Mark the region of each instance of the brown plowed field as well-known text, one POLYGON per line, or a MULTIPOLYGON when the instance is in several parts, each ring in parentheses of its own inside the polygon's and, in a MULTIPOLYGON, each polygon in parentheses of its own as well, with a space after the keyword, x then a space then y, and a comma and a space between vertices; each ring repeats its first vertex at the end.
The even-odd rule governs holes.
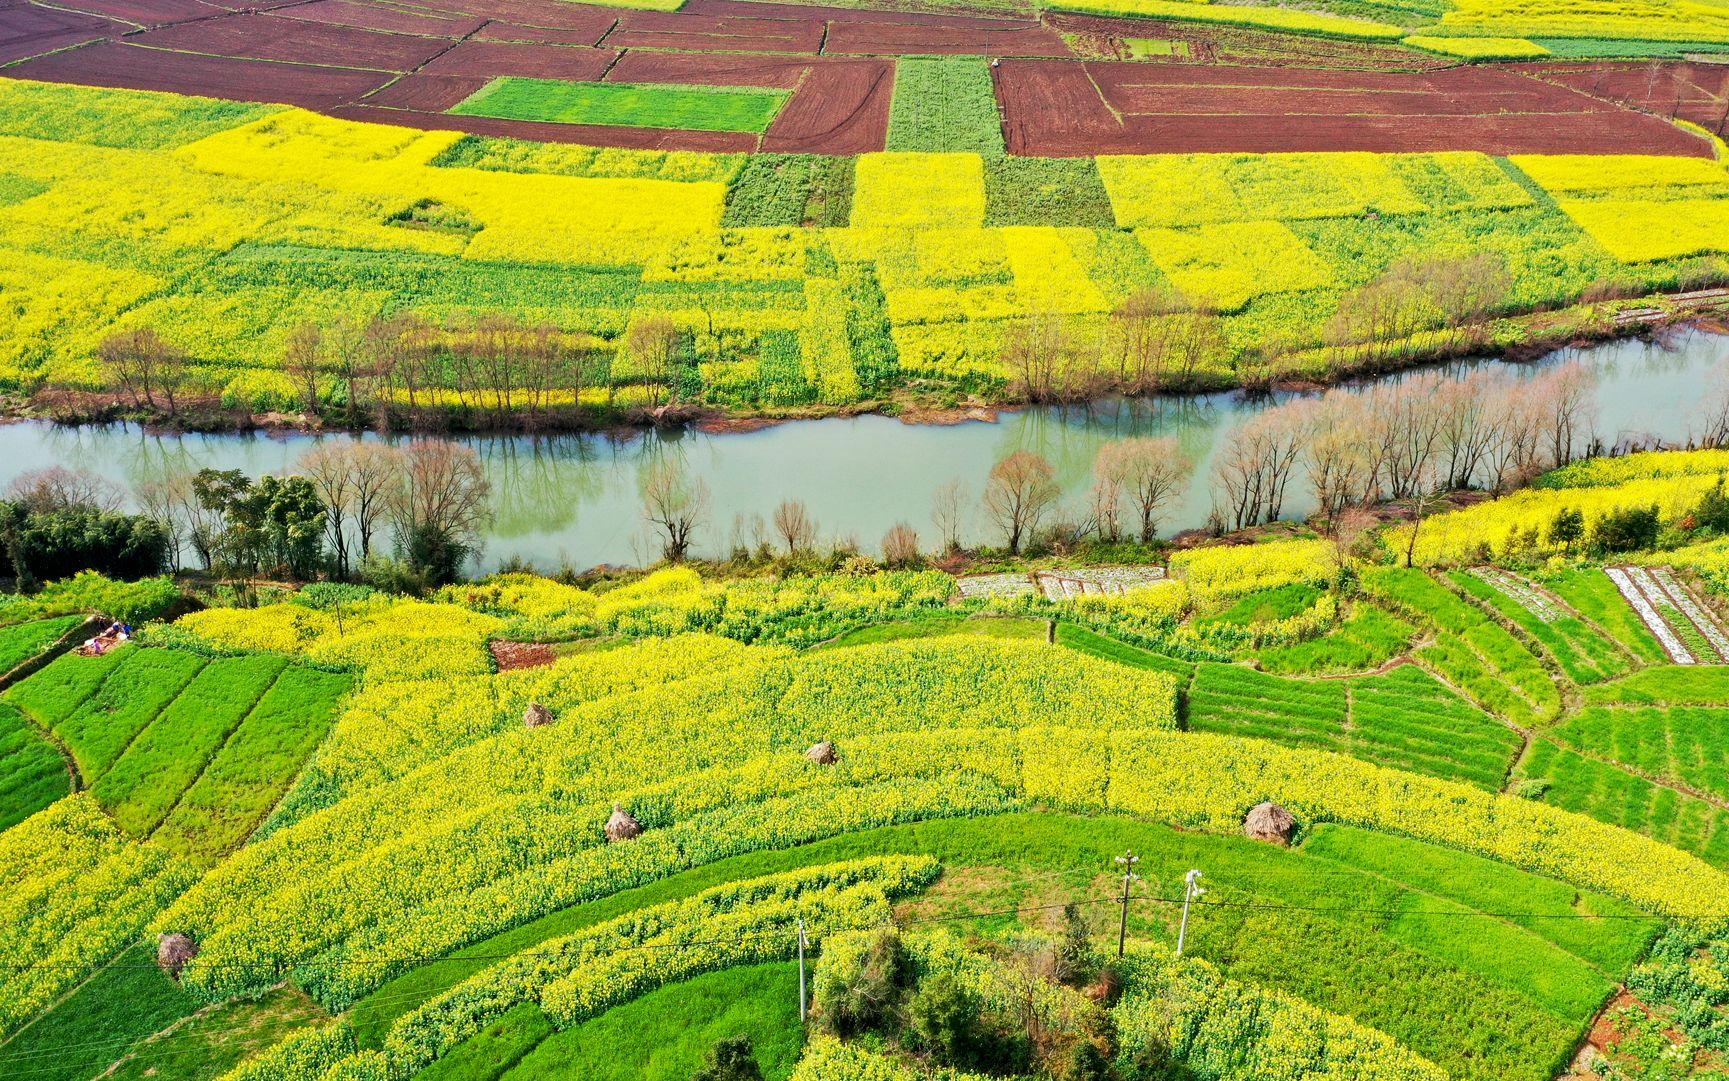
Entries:
POLYGON ((490 78, 482 75, 451 75, 415 74, 392 83, 364 98, 365 105, 427 113, 442 113, 460 103, 485 86, 490 78))
POLYGON ((597 28, 555 28, 496 21, 487 21, 472 35, 475 40, 484 40, 569 45, 596 45, 612 24, 597 28))
POLYGON ((584 47, 511 43, 468 40, 451 47, 420 70, 423 74, 449 76, 510 76, 585 81, 598 80, 618 56, 613 50, 584 47))
POLYGON ((109 17, 138 26, 164 25, 217 15, 233 9, 223 5, 205 3, 200 0, 70 0, 65 3, 54 3, 51 7, 109 17))
POLYGON ((471 15, 447 15, 428 12, 415 12, 379 3, 367 3, 354 0, 312 0, 312 2, 279 9, 275 14, 291 19, 402 34, 416 34, 432 37, 459 37, 477 30, 487 24, 484 18, 471 15))
POLYGON ((1729 64, 1626 62, 1594 62, 1585 64, 1552 63, 1521 65, 1519 71, 1561 86, 1664 116, 1687 120, 1722 135, 1729 131, 1729 64))
POLYGON ((5 74, 30 79, 100 86, 165 91, 229 99, 277 102, 323 111, 357 99, 392 77, 386 73, 198 55, 132 46, 116 41, 101 41, 69 51, 39 57, 7 68, 5 74))
POLYGON ((783 108, 763 138, 763 151, 790 153, 862 153, 882 149, 886 135, 893 81, 893 65, 887 60, 835 61, 813 65, 799 91, 783 108))
POLYGON ((415 69, 448 47, 448 40, 287 19, 267 14, 233 14, 151 30, 126 37, 129 44, 200 54, 395 72, 415 69))
POLYGON ((1494 153, 1648 153, 1709 154, 1706 143, 1664 122, 1528 76, 1484 67, 1463 67, 1431 72, 1355 72, 1191 64, 1005 60, 995 71, 1010 152, 1024 154, 1258 152, 1333 150, 1408 152, 1459 149, 1494 153))
POLYGON ((626 12, 620 16, 618 24, 604 40, 609 47, 687 50, 691 52, 797 53, 814 55, 822 48, 825 28, 823 23, 811 19, 753 18, 676 14, 652 12, 626 12))
MULTIPOLYGON (((680 53, 627 52, 608 74, 609 81, 636 83, 675 83, 792 89, 798 86, 815 62, 798 58, 735 56, 710 56, 680 53)), ((821 62, 825 67, 837 62, 821 62)))
POLYGON ((1729 69, 1695 64, 1542 63, 1515 67, 1452 65, 1397 47, 1320 41, 1249 30, 1079 16, 1033 19, 714 0, 689 0, 678 13, 636 11, 552 0, 272 0, 240 10, 245 0, 0 0, 0 75, 288 103, 341 115, 429 128, 619 146, 850 154, 883 148, 897 56, 951 53, 1002 57, 992 72, 1010 152, 1045 156, 1158 152, 1263 152, 1313 150, 1652 153, 1707 154, 1707 144, 1649 113, 1676 114, 1716 128, 1729 110, 1729 69), (565 125, 449 115, 445 111, 497 76, 619 82, 778 87, 791 94, 764 135, 565 125), (1122 60, 1129 36, 1161 36, 1187 43, 1189 56, 1136 62, 1122 60))
POLYGON ((854 22, 834 23, 829 29, 825 52, 832 54, 869 55, 899 55, 942 54, 1010 56, 1065 57, 1073 55, 1059 34, 1046 27, 1035 25, 1018 25, 987 28, 956 27, 920 22, 901 22, 894 15, 877 22, 854 22))
POLYGON ((96 40, 122 29, 108 19, 76 12, 67 12, 28 6, 0 7, 0 63, 61 49, 84 42, 96 40))

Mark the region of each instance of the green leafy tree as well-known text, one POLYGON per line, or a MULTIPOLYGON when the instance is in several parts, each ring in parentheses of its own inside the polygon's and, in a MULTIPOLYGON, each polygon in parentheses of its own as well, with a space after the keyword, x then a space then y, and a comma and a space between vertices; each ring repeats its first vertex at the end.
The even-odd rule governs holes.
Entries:
POLYGON ((751 1039, 747 1034, 719 1040, 709 1051, 703 1067, 692 1076, 692 1081, 763 1081, 763 1076, 755 1056, 751 1039))
POLYGON ((1575 508, 1564 508, 1555 515, 1549 530, 1551 542, 1559 544, 1569 553, 1578 542, 1583 539, 1585 531, 1583 513, 1575 508))

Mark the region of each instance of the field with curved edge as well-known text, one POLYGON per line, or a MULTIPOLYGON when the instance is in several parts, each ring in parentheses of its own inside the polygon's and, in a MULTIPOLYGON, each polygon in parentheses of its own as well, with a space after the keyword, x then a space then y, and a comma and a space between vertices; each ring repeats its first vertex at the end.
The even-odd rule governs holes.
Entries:
MULTIPOLYGON (((295 595, 255 609, 208 608, 156 626, 108 656, 58 658, 4 693, 33 737, 65 749, 82 787, 2 832, 20 966, 0 983, 0 1070, 9 1076, 225 1078, 687 1076, 726 1038, 748 1035, 767 1077, 851 1077, 833 1070, 914 1070, 891 1027, 863 1040, 842 989, 868 978, 875 934, 892 927, 908 1009, 961 973, 986 1019, 1032 987, 1060 1033, 1079 974, 1111 967, 1125 995, 1086 1025, 1111 1077, 1142 1078, 1149 1040, 1183 1063, 1254 1049, 1219 1077, 1251 1078, 1265 1061, 1310 1062, 1293 1076, 1318 1076, 1352 1054, 1395 1076, 1551 1079, 1586 1041, 1610 1062, 1634 1061, 1601 1019, 1661 935, 1717 943, 1729 890, 1729 747, 1718 737, 1725 668, 1668 664, 1601 563, 1435 570, 1364 566, 1347 595, 1332 593, 1327 546, 1302 539, 1182 552, 1170 564, 1185 590, 1155 583, 1115 599, 959 598, 949 576, 931 571, 728 580, 670 568, 604 592, 510 575, 412 600, 372 593, 336 614, 295 595), (539 639, 604 643, 498 673, 488 642, 539 639), (1244 836, 1245 813, 1270 799, 1296 819, 1289 847, 1244 836), (1130 849, 1140 859, 1126 914, 1131 955, 1113 962, 1120 885, 1112 860, 1130 849), (813 1020, 797 1024, 795 947, 801 919, 815 973, 813 1020), (155 935, 186 935, 197 949, 172 980, 154 962, 155 935), (1230 1002, 1291 1012, 1276 1031, 1234 1032, 1230 1002), (1188 869, 1204 876, 1179 959, 1172 954, 1188 869), (1064 942, 1066 962, 1025 985, 1041 943, 1064 942)), ((1019 1068, 973 1066, 980 1076, 1049 1077, 1042 1043, 1019 1068)), ((1663 1012, 1682 1040, 1709 1038, 1689 1014, 1663 1012)))

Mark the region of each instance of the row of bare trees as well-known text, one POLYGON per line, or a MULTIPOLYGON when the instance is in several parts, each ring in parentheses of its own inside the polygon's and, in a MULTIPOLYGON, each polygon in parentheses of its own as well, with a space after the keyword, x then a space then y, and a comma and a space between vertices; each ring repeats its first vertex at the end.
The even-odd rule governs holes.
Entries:
POLYGON ((1224 525, 1237 530, 1279 518, 1292 480, 1301 477, 1313 491, 1321 514, 1330 522, 1348 507, 1390 500, 1430 501, 1443 492, 1477 485, 1499 492, 1521 484, 1542 470, 1567 463, 1592 445, 1595 373, 1582 362, 1569 362, 1527 378, 1481 369, 1460 376, 1426 372, 1361 392, 1336 390, 1321 396, 1293 400, 1260 412, 1227 435, 1213 463, 1212 477, 1222 501, 1219 510, 1224 525))
MULTIPOLYGON (((1076 401, 1111 392, 1142 394, 1195 388, 1208 371, 1232 370, 1242 384, 1258 390, 1282 375, 1292 354, 1313 346, 1295 337, 1268 336, 1245 356, 1234 356, 1218 306, 1204 298, 1192 298, 1164 283, 1133 292, 1097 330, 1082 332, 1077 322, 1052 311, 1032 312, 1009 327, 999 354, 1016 394, 1031 402, 1076 401)), ((1502 256, 1493 252, 1458 256, 1425 255, 1400 258, 1373 280, 1345 293, 1323 329, 1322 340, 1333 372, 1382 369, 1413 354, 1454 355, 1482 346, 1491 316, 1506 307, 1515 282, 1502 256)))

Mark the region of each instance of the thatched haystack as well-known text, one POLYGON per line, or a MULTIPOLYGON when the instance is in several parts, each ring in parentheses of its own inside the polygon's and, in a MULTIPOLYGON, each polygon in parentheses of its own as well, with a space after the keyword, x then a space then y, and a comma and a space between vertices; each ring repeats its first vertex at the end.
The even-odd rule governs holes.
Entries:
POLYGON ((643 832, 643 827, 637 819, 616 803, 613 811, 605 826, 605 833, 609 842, 619 842, 635 838, 643 832))
POLYGON ((192 937, 183 933, 161 933, 158 940, 157 963, 164 973, 177 981, 184 966, 198 954, 199 947, 192 937))
POLYGON ((838 759, 837 751, 833 743, 829 741, 822 741, 810 747, 804 754, 805 758, 813 763, 821 765, 833 765, 838 759))
POLYGON ((1288 810, 1273 802, 1263 802, 1250 809, 1244 820, 1244 834, 1250 838, 1285 846, 1289 846, 1297 821, 1288 810))
POLYGON ((538 702, 532 702, 526 709, 523 716, 525 726, 532 729, 552 724, 555 718, 550 709, 538 702))

